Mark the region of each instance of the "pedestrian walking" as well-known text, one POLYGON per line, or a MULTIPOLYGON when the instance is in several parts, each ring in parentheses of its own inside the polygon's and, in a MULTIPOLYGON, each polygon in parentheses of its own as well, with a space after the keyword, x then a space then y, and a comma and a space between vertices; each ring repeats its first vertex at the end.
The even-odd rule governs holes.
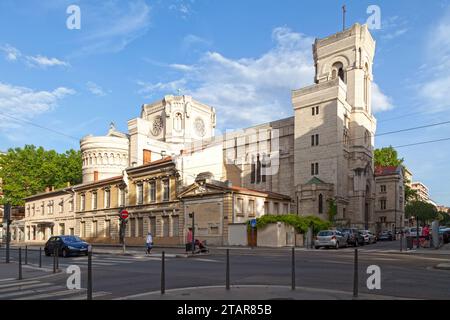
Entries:
POLYGON ((153 238, 151 232, 148 232, 148 234, 146 240, 146 254, 151 254, 151 252, 153 245, 153 238))

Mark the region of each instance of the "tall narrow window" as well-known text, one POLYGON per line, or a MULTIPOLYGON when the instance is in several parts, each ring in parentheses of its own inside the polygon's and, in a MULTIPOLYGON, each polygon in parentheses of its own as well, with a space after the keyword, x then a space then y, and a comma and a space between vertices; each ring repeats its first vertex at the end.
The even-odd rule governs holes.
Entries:
POLYGON ((253 157, 252 156, 251 169, 251 184, 254 184, 256 181, 256 164, 253 157))
POLYGON ((314 175, 315 173, 315 166, 313 162, 311 165, 311 175, 314 175))
POLYGON ((315 163, 315 175, 318 175, 319 173, 319 163, 315 163))
POLYGON ((256 215, 255 208, 255 201, 253 200, 249 200, 248 207, 248 216, 250 217, 254 217, 256 215))
POLYGON ((110 196, 111 194, 110 189, 105 189, 104 194, 105 202, 104 207, 106 208, 110 208, 111 202, 111 196, 110 196))
POLYGON ((149 184, 149 202, 152 203, 156 202, 156 181, 151 181, 149 184))
POLYGON ((138 184, 136 186, 137 199, 137 203, 138 205, 142 205, 143 203, 143 187, 142 183, 138 184))
POLYGON ((318 204, 319 214, 322 214, 323 212, 323 195, 321 194, 319 194, 319 199, 318 204))
POLYGON ((260 157, 258 154, 257 158, 257 162, 256 175, 256 183, 260 183, 261 181, 261 164, 260 157))
POLYGON ((318 146, 319 144, 319 134, 313 134, 315 135, 311 135, 311 146, 318 146))
POLYGON ((85 194, 81 194, 80 197, 80 211, 85 211, 85 194))
POLYGON ((163 181, 162 179, 163 187, 163 201, 169 201, 170 195, 169 179, 164 179, 163 181))
POLYGON ((97 192, 93 192, 92 195, 92 208, 93 210, 97 210, 97 192))
POLYGON ((118 206, 121 207, 125 206, 125 189, 123 188, 119 188, 118 193, 119 191, 118 200, 118 206))

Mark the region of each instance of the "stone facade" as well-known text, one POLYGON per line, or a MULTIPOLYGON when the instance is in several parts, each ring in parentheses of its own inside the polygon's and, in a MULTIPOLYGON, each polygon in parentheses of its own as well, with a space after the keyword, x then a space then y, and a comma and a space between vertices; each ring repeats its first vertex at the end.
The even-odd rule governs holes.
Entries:
POLYGON ((401 231, 405 226, 405 195, 404 184, 403 169, 400 165, 399 167, 377 167, 375 170, 376 194, 375 212, 376 230, 377 231, 389 230, 394 232, 394 230, 401 231))

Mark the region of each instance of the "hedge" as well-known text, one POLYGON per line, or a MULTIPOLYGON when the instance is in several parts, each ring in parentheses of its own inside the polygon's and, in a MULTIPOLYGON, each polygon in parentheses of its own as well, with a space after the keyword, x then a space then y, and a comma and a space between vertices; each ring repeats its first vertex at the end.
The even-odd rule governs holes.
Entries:
MULTIPOLYGON (((256 229, 262 228, 268 224, 272 223, 283 222, 289 225, 293 226, 298 233, 305 234, 308 230, 309 226, 313 226, 313 232, 316 233, 321 230, 325 230, 331 227, 331 221, 326 221, 314 216, 298 216, 294 214, 290 214, 286 215, 264 215, 261 217, 256 219, 256 229)), ((252 228, 249 220, 248 223, 248 228, 252 228)))

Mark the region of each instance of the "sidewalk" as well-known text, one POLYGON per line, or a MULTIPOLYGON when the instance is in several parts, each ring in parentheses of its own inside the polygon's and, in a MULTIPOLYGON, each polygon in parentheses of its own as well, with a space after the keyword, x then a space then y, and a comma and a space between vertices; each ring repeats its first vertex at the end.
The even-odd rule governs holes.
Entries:
MULTIPOLYGON (((6 264, 3 260, 0 264, 0 285, 2 281, 18 279, 19 271, 19 266, 17 262, 13 262, 6 264)), ((22 265, 22 279, 27 280, 33 278, 37 278, 52 275, 51 271, 48 269, 40 269, 36 267, 28 265, 22 265)))
MULTIPOLYGON (((224 286, 218 286, 196 287, 166 290, 164 295, 161 295, 160 291, 156 291, 119 298, 114 300, 354 300, 352 292, 343 291, 302 287, 296 287, 295 292, 291 288, 287 286, 244 285, 231 286, 230 290, 226 290, 224 286)), ((407 298, 360 293, 357 300, 411 300, 407 298)))

